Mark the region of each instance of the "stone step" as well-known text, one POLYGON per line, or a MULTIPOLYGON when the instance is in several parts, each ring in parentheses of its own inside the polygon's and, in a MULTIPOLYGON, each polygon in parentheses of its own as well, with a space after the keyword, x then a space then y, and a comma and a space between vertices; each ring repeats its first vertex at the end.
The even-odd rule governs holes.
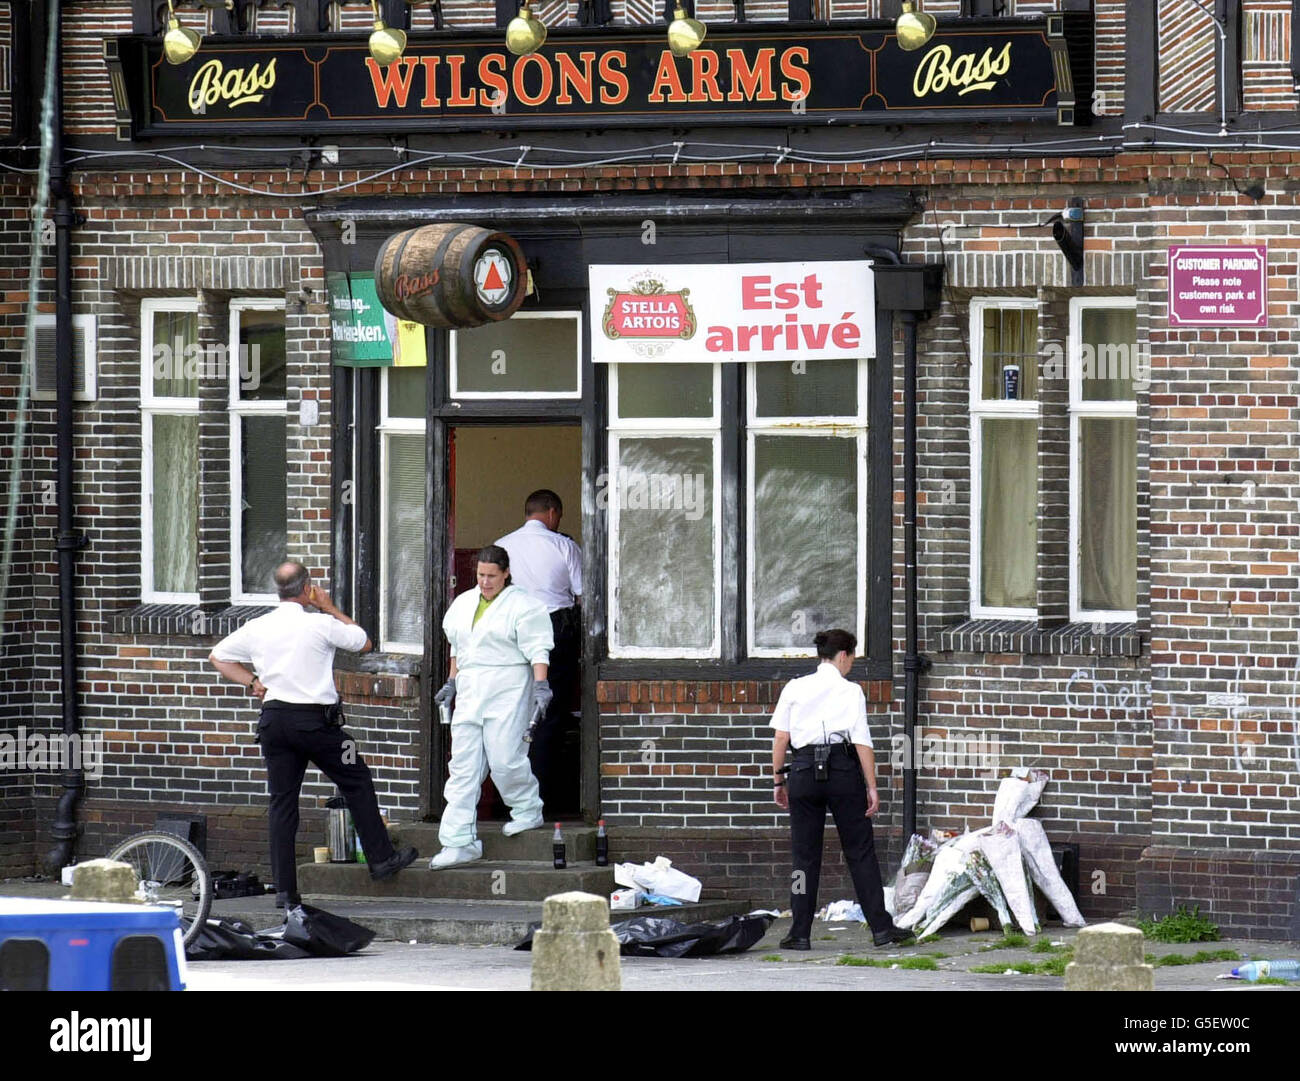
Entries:
MULTIPOLYGON (((483 859, 494 860, 552 862, 554 821, 537 828, 508 838, 501 833, 502 823, 481 823, 477 827, 478 838, 483 842, 483 859)), ((389 832, 398 846, 415 845, 425 860, 440 851, 437 823, 398 823, 391 826, 389 832)), ((596 829, 581 823, 562 823, 561 827, 566 846, 566 858, 569 863, 594 861, 596 829)))
MULTIPOLYGON (((419 900, 339 898, 312 894, 306 897, 307 903, 355 921, 375 931, 377 940, 459 945, 515 945, 524 937, 530 925, 542 921, 541 901, 499 901, 489 902, 435 898, 419 900)), ((634 911, 611 912, 611 923, 634 916, 651 914, 667 916, 685 923, 714 921, 750 911, 754 906, 744 901, 703 901, 697 904, 680 906, 642 906, 634 911)), ((258 929, 272 929, 283 925, 283 912, 272 907, 273 898, 236 898, 214 902, 212 916, 238 918, 258 929)))
POLYGON ((366 865, 303 863, 298 868, 299 891, 305 895, 362 898, 427 898, 490 901, 540 901, 555 893, 578 890, 607 897, 615 888, 613 867, 598 868, 592 863, 571 861, 566 869, 558 870, 544 861, 484 860, 436 871, 429 871, 427 860, 423 858, 396 875, 379 882, 372 882, 366 865))

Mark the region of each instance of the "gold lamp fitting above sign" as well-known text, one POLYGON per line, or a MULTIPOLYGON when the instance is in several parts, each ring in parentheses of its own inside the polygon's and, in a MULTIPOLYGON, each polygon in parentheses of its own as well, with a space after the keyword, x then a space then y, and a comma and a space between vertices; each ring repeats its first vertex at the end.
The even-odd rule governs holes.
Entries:
POLYGON ((921 48, 932 39, 938 24, 933 16, 916 10, 916 0, 904 0, 901 13, 896 22, 896 34, 900 48, 906 51, 913 51, 921 48))
POLYGON ((673 13, 674 17, 667 30, 667 36, 670 50, 675 57, 683 57, 688 55, 701 45, 708 31, 703 23, 687 15, 683 5, 677 2, 673 13))
POLYGON ((163 49, 165 57, 170 64, 177 65, 184 63, 193 57, 200 48, 201 38, 199 33, 181 24, 174 11, 172 0, 168 0, 168 26, 163 39, 163 49))
POLYGON ((524 3, 520 8, 517 16, 508 23, 505 36, 507 49, 513 54, 519 56, 527 56, 535 52, 545 43, 547 35, 546 26, 532 14, 528 3, 524 3))
POLYGON ((369 39, 369 52, 379 66, 386 66, 401 58, 407 43, 407 35, 402 29, 388 27, 380 16, 376 0, 371 0, 372 10, 374 17, 374 29, 369 39))

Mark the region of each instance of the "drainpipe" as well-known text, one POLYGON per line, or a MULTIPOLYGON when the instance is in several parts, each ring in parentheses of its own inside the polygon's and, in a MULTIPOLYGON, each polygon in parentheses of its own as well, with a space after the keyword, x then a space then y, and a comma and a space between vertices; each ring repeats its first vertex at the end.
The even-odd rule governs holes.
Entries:
POLYGON ((877 303, 883 310, 891 310, 903 333, 903 386, 904 606, 904 731, 906 756, 903 771, 903 844, 916 830, 917 807, 916 724, 919 711, 919 676, 930 666, 930 660, 919 652, 918 610, 916 438, 917 398, 917 328, 940 304, 943 264, 876 264, 875 269, 877 303))
POLYGON ((904 657, 905 696, 904 724, 905 746, 908 750, 903 772, 903 843, 916 832, 917 786, 916 724, 919 708, 919 682, 921 673, 930 666, 929 659, 919 653, 917 583, 917 536, 916 429, 917 405, 916 381, 917 311, 905 310, 897 313, 902 323, 904 350, 904 549, 905 565, 904 588, 905 618, 904 657))
MULTIPOLYGON (((50 189, 55 227, 55 259, 56 279, 55 318, 57 463, 57 505, 58 525, 56 541, 59 571, 62 731, 67 738, 80 733, 77 692, 75 575, 77 551, 85 545, 85 537, 74 528, 73 465, 74 461, 73 402, 74 387, 71 285, 71 232, 75 222, 65 160, 63 132, 61 5, 55 4, 52 11, 55 54, 50 189)), ((60 778, 63 789, 50 832, 55 844, 45 857, 47 869, 56 874, 73 860, 76 840, 82 830, 77 821, 77 807, 85 789, 79 756, 64 760, 78 762, 78 769, 65 769, 60 778)), ((69 751, 78 741, 66 740, 69 751)))

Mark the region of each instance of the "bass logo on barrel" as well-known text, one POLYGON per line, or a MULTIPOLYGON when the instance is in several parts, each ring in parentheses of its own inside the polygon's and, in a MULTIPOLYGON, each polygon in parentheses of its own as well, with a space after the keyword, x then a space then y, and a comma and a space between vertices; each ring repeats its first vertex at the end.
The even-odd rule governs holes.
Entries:
POLYGON ((489 248, 477 260, 474 271, 474 278, 478 295, 485 304, 494 307, 500 305, 511 295, 513 287, 513 268, 509 259, 500 249, 489 248))

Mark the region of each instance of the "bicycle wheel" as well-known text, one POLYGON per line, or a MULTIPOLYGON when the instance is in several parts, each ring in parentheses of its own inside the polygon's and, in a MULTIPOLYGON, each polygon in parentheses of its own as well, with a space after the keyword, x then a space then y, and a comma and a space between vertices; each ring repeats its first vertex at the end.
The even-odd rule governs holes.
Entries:
POLYGON ((195 847, 178 836, 162 831, 147 831, 133 836, 122 842, 108 854, 108 859, 130 864, 134 869, 139 891, 149 903, 174 907, 182 917, 184 932, 183 943, 186 947, 198 936, 208 916, 212 902, 212 883, 205 860, 195 847))

